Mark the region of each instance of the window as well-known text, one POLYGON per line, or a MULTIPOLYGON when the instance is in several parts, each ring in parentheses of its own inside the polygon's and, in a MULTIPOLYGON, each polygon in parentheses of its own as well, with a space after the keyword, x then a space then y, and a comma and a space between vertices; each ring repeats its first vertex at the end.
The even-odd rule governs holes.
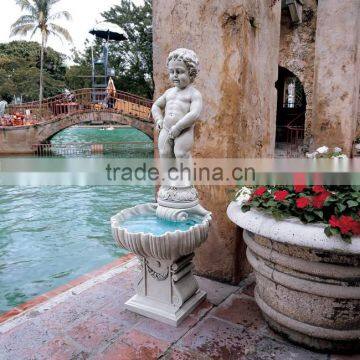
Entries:
POLYGON ((303 92, 301 84, 299 80, 295 77, 287 77, 285 80, 284 86, 283 105, 284 108, 297 108, 302 106, 303 98, 303 92))

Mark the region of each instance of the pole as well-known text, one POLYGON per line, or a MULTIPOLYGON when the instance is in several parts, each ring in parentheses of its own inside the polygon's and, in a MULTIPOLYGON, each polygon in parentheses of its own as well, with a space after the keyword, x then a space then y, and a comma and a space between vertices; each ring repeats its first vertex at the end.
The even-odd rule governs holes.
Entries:
POLYGON ((94 57, 93 46, 91 46, 91 51, 92 67, 92 102, 95 102, 95 66, 94 57))

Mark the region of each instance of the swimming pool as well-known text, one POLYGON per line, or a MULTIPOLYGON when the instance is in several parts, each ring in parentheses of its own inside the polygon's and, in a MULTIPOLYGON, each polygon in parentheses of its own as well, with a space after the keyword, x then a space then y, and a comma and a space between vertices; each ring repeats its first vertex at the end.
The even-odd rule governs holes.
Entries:
MULTIPOLYGON (((144 202, 154 201, 154 188, 141 186, 125 186, 93 187, 0 187, 0 312, 4 312, 21 303, 50 290, 105 264, 125 254, 125 250, 118 248, 111 236, 110 217, 122 209, 144 202)), ((98 136, 106 136, 98 129, 69 128, 56 136, 65 136, 72 141, 84 141, 84 133, 95 141, 99 141, 98 136)), ((111 133, 112 141, 123 141, 118 138, 132 141, 144 141, 145 135, 132 128, 120 128, 111 133)))

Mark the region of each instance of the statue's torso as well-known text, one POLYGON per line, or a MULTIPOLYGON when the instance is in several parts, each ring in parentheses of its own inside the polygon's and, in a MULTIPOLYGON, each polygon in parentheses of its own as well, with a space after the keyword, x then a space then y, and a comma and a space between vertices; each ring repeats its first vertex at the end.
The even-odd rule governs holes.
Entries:
POLYGON ((164 124, 163 124, 166 129, 170 129, 173 126, 190 111, 191 100, 192 98, 192 94, 194 89, 190 86, 185 89, 181 90, 173 88, 168 91, 166 95, 166 103, 164 120, 164 124))

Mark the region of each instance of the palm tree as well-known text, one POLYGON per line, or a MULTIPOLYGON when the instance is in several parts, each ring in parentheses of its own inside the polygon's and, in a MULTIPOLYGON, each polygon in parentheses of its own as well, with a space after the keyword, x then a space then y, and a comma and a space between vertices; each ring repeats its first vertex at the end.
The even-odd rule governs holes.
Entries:
POLYGON ((21 16, 11 27, 11 36, 21 35, 22 36, 26 36, 31 32, 30 39, 39 31, 41 34, 41 40, 40 75, 40 80, 39 101, 41 106, 43 99, 43 79, 44 57, 44 53, 49 35, 53 35, 61 39, 64 38, 68 41, 72 41, 69 31, 57 24, 53 23, 54 20, 64 18, 69 21, 72 17, 68 11, 61 11, 53 13, 52 10, 53 6, 61 0, 15 0, 16 4, 20 6, 23 11, 25 10, 27 13, 21 16))

